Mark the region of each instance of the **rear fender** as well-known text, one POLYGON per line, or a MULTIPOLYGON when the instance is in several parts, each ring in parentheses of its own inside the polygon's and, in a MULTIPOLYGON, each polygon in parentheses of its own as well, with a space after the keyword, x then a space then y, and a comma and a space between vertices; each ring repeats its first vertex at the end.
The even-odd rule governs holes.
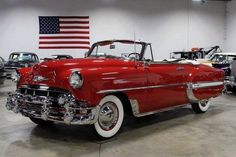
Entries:
POLYGON ((187 87, 187 94, 190 102, 197 102, 201 100, 204 100, 216 97, 220 95, 221 95, 222 92, 224 88, 224 71, 207 66, 203 65, 199 65, 201 66, 194 68, 192 72, 189 76, 187 87))

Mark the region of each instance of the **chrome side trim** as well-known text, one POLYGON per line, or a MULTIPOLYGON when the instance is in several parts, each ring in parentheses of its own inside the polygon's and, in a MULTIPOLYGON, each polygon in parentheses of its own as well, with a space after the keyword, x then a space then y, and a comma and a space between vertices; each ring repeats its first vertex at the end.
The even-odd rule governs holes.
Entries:
POLYGON ((181 108, 188 105, 189 104, 183 104, 181 105, 175 106, 162 109, 154 111, 142 113, 138 112, 140 113, 134 113, 133 111, 133 115, 136 117, 141 117, 154 114, 164 112, 175 109, 180 108, 181 108))
POLYGON ((175 84, 171 84, 161 85, 152 86, 140 87, 130 88, 116 89, 102 90, 96 93, 98 94, 111 93, 125 91, 139 90, 148 89, 161 88, 170 87, 181 86, 185 86, 188 84, 184 83, 179 83, 175 84))
POLYGON ((98 94, 102 94, 118 92, 125 91, 140 90, 147 89, 162 88, 169 87, 182 86, 186 86, 192 89, 206 88, 209 87, 219 86, 224 84, 224 82, 216 81, 218 82, 201 82, 193 84, 194 83, 184 83, 168 84, 163 85, 149 86, 143 87, 127 88, 117 89, 101 90, 96 93, 98 94))
POLYGON ((194 84, 190 83, 187 85, 186 94, 187 92, 187 96, 190 102, 198 102, 199 100, 200 99, 196 98, 193 92, 193 85, 194 84))
POLYGON ((138 115, 140 113, 139 108, 139 104, 137 100, 133 100, 131 99, 129 100, 130 102, 133 113, 133 115, 138 115))
POLYGON ((199 99, 194 95, 193 90, 201 89, 210 87, 214 87, 224 85, 224 82, 218 81, 214 82, 200 82, 195 84, 191 83, 188 83, 187 88, 187 94, 188 98, 191 103, 196 103, 200 101, 200 99, 199 99))
MULTIPOLYGON (((194 83, 187 83, 187 90, 186 88, 187 96, 188 98, 190 103, 197 103, 201 100, 196 97, 193 92, 194 89, 203 89, 203 88, 219 86, 224 84, 224 82, 216 81, 218 82, 205 82, 193 84, 194 83)), ((186 106, 186 104, 182 105, 180 105, 163 109, 149 112, 144 113, 140 113, 139 106, 139 104, 137 100, 129 99, 131 106, 133 114, 136 117, 140 117, 153 114, 170 110, 181 107, 186 106)), ((154 86, 157 88, 159 88, 159 86, 154 86)), ((181 85, 186 85, 184 84, 178 84, 181 85)), ((152 87, 154 87, 153 85, 152 87)), ((162 85, 161 87, 163 87, 162 85)))
POLYGON ((216 82, 202 82, 194 84, 192 84, 192 89, 206 88, 210 87, 219 86, 224 84, 224 82, 218 81, 216 82))

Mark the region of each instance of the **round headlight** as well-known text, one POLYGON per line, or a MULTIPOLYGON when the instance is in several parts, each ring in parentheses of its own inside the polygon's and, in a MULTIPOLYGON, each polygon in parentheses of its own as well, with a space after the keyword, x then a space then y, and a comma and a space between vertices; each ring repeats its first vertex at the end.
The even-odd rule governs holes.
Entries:
POLYGON ((17 83, 18 82, 20 81, 20 74, 18 72, 14 72, 12 75, 12 80, 17 83))
POLYGON ((69 79, 69 82, 72 87, 77 89, 82 87, 83 83, 83 79, 81 74, 79 73, 81 72, 75 71, 74 73, 73 71, 69 79))

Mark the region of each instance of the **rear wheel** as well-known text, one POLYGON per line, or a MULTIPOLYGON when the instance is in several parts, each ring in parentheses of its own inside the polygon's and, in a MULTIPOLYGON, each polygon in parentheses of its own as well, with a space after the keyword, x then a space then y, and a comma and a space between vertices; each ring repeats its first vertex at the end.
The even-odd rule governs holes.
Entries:
POLYGON ((34 118, 30 118, 31 121, 39 125, 43 126, 47 126, 53 124, 53 122, 51 121, 47 121, 40 119, 34 118))
POLYGON ((210 101, 208 100, 203 100, 201 101, 197 102, 199 103, 193 103, 191 104, 192 106, 193 111, 198 114, 203 113, 204 113, 208 110, 210 105, 210 101))
POLYGON ((96 135, 101 138, 110 138, 116 135, 120 130, 121 129, 124 117, 124 111, 123 106, 121 100, 117 97, 113 95, 109 95, 105 97, 99 102, 100 109, 98 117, 98 121, 94 124, 94 128, 96 135))

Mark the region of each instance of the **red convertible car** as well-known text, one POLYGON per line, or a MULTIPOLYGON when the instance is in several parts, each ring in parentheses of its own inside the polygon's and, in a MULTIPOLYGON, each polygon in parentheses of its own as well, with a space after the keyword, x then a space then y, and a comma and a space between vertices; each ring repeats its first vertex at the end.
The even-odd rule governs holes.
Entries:
POLYGON ((31 68, 23 68, 18 70, 14 80, 17 82, 17 90, 9 95, 6 108, 30 118, 34 122, 40 125, 46 125, 58 122, 74 125, 92 125, 97 135, 103 138, 110 138, 117 134, 122 125, 125 113, 138 117, 152 114, 191 104, 193 109, 197 113, 203 113, 208 110, 210 103, 210 99, 220 95, 224 87, 224 71, 200 64, 198 62, 179 59, 158 61, 154 61, 152 48, 150 43, 125 40, 109 40, 95 43, 83 59, 53 60, 40 63, 35 65, 31 68))

